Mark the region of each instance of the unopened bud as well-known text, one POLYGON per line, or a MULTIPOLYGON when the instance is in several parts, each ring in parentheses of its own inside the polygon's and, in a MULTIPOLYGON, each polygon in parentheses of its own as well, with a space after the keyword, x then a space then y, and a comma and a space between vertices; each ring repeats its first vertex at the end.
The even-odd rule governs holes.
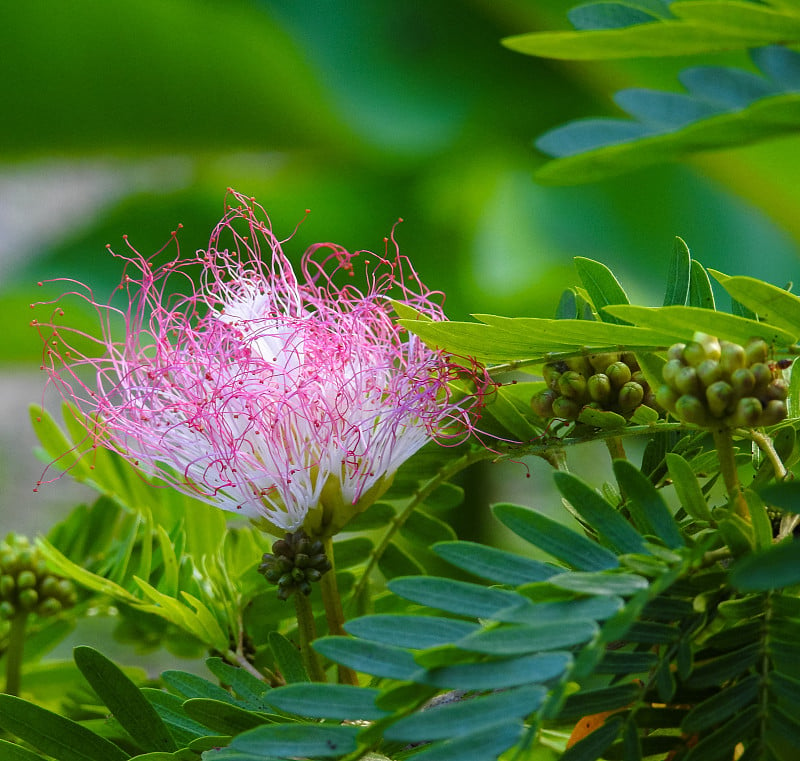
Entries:
POLYGON ((621 409, 625 412, 633 411, 642 401, 644 397, 644 390, 640 384, 633 381, 630 381, 622 386, 619 392, 618 402, 621 409))
POLYGON ((747 368, 739 368, 732 373, 730 383, 738 397, 745 397, 753 393, 756 385, 756 381, 753 373, 747 368))
POLYGON ((23 610, 32 611, 37 605, 39 601, 39 597, 38 592, 34 589, 29 588, 20 591, 17 598, 20 606, 23 610))
POLYGON ((586 392, 586 378, 578 371, 570 370, 560 376, 557 386, 560 393, 565 397, 569 399, 582 400, 586 392))
POLYGON ((600 353, 589 355, 589 361, 593 368, 598 373, 604 373, 607 368, 613 363, 619 359, 618 355, 615 353, 600 353))
POLYGON ((720 359, 721 351, 721 345, 716 336, 715 336, 698 331, 693 334, 693 340, 698 343, 703 347, 706 357, 711 359, 718 360, 720 359))
POLYGON ((746 363, 746 356, 744 348, 738 344, 724 341, 721 344, 721 351, 720 364, 724 373, 731 374, 738 369, 745 367, 746 363))
POLYGON ((706 397, 711 415, 716 418, 721 418, 726 414, 731 411, 735 398, 734 390, 731 385, 723 381, 717 381, 706 389, 706 397))
POLYGON ((747 365, 752 365, 756 363, 766 363, 769 351, 767 343, 762 339, 757 338, 750 341, 745 348, 746 358, 747 365))
POLYGON ((717 360, 707 359, 696 368, 698 377, 702 385, 708 387, 717 381, 722 380, 722 371, 717 360))
POLYGON ((17 586, 20 590, 33 588, 37 586, 37 578, 35 572, 28 570, 20 572, 17 577, 17 586))
POLYGON ((690 395, 682 395, 677 401, 675 405, 675 414, 681 419, 686 422, 702 426, 708 424, 709 420, 709 415, 704 405, 697 397, 690 395))
POLYGON ((655 400, 660 407, 670 412, 674 413, 676 408, 676 403, 679 396, 677 392, 669 386, 665 384, 662 384, 657 391, 655 395, 655 400))
POLYGON ((699 395, 701 392, 701 385, 695 368, 688 366, 684 366, 678 372, 674 381, 674 387, 682 394, 699 395))
POLYGON ((693 341, 686 344, 683 354, 683 359, 688 365, 696 367, 700 365, 704 361, 708 359, 704 346, 698 342, 693 341))
POLYGON ((553 401, 553 417, 560 419, 572 421, 576 420, 580 411, 578 404, 574 401, 565 397, 559 397, 553 401))
POLYGON ((678 360, 682 365, 683 361, 683 352, 685 348, 686 344, 682 343, 676 343, 669 347, 667 352, 667 356, 668 360, 678 360))
POLYGON ((761 426, 770 426, 775 425, 785 419, 788 413, 785 402, 780 400, 770 400, 764 409, 758 424, 761 426))
POLYGON ((606 373, 614 389, 619 389, 631 380, 632 373, 630 367, 622 361, 618 361, 608 367, 606 373))
POLYGON ((789 391, 789 386, 787 382, 781 378, 776 378, 766 387, 766 398, 770 400, 786 401, 789 391))
POLYGON ((534 413, 541 418, 548 419, 553 416, 553 402, 558 397, 554 390, 547 388, 533 396, 531 400, 531 407, 534 413))
POLYGON ((763 407, 760 401, 753 397, 746 397, 739 400, 735 410, 729 421, 732 426, 739 427, 752 427, 757 425, 763 412, 763 407))
POLYGON ((612 390, 611 384, 608 376, 603 373, 597 373, 588 379, 587 384, 587 389, 589 396, 592 400, 602 404, 607 402, 611 398, 612 390))

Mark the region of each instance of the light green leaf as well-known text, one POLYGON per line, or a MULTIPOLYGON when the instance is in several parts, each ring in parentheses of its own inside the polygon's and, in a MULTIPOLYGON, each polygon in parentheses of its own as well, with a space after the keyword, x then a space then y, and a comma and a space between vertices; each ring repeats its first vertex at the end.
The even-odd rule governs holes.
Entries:
POLYGON ((235 704, 236 702, 232 695, 218 685, 197 675, 178 670, 167 670, 162 673, 161 677, 164 683, 171 691, 180 695, 186 699, 203 698, 235 704))
POLYGON ((229 686, 236 694, 243 705, 250 710, 264 710, 266 704, 264 697, 270 689, 269 685, 243 668, 230 665, 218 657, 213 657, 206 660, 206 665, 210 672, 219 679, 221 683, 229 686))
POLYGON ((268 641, 276 662, 286 682, 290 683, 310 682, 310 678, 307 672, 298 649, 283 635, 276 631, 271 631, 268 636, 268 641))
POLYGON ((605 265, 594 260, 583 257, 575 257, 574 262, 580 278, 601 320, 605 322, 619 323, 618 319, 604 311, 605 306, 616 304, 628 304, 629 300, 621 286, 609 268, 605 265))
POLYGON ((762 338, 769 344, 780 346, 794 345, 796 337, 776 326, 725 313, 696 307, 678 306, 653 308, 630 305, 619 305, 606 308, 624 320, 644 327, 659 328, 677 336, 677 340, 690 341, 695 331, 701 331, 729 341, 745 345, 754 337, 762 338))
POLYGON ((340 757, 357 750, 356 737, 361 728, 349 725, 275 724, 260 727, 244 733, 235 738, 229 747, 234 750, 256 754, 265 759, 274 758, 340 757))
POLYGON ((716 307, 712 287, 706 269, 697 260, 692 260, 690 265, 691 275, 689 292, 686 306, 700 308, 713 311, 716 307))
POLYGON ((400 532, 404 539, 410 542, 421 546, 428 547, 437 542, 456 540, 456 533, 449 524, 418 508, 411 512, 401 527, 400 532))
POLYGON ((156 711, 132 681, 110 660, 91 647, 79 646, 73 652, 75 663, 94 690, 117 720, 133 739, 146 751, 158 751, 171 752, 177 750, 175 742, 156 711))
POLYGON ((674 244, 673 252, 667 277, 667 285, 663 302, 663 306, 678 305, 685 305, 689 294, 691 263, 691 255, 687 245, 682 238, 676 236, 674 244))
POLYGON ((435 553, 453 565, 479 577, 498 583, 514 586, 545 580, 561 570, 540 561, 518 555, 510 552, 474 542, 463 541, 442 542, 432 547, 435 553))
POLYGON ((320 638, 313 643, 313 648, 329 659, 358 671, 380 677, 405 681, 415 681, 422 673, 411 652, 407 649, 341 636, 330 636, 320 638))
POLYGON ((192 698, 184 701, 183 708, 189 717, 219 734, 234 736, 264 724, 268 721, 264 716, 244 709, 227 701, 222 701, 206 698, 192 698))
POLYGON ((561 622, 504 626, 477 631, 459 640, 455 645, 464 650, 498 656, 515 655, 567 648, 589 641, 599 633, 598 625, 592 620, 572 621, 567 627, 561 622))
POLYGON ((559 523, 531 509, 511 504, 500 504, 492 506, 495 516, 506 526, 527 541, 565 563, 579 570, 593 571, 616 568, 620 563, 612 552, 559 523))
POLYGON ((163 721, 167 724, 174 739, 181 746, 185 746, 193 740, 202 737, 208 736, 208 731, 206 727, 188 718, 183 708, 184 698, 167 691, 150 688, 142 688, 141 692, 155 709, 163 721))
POLYGON ((729 276, 714 270, 708 270, 732 297, 755 313, 762 319, 782 329, 795 336, 800 336, 800 298, 794 294, 755 278, 744 276, 729 276))
POLYGON ((680 455, 673 453, 666 453, 666 463, 675 489, 682 506, 693 519, 704 521, 710 521, 712 516, 698 479, 689 463, 680 455))
POLYGON ((611 595, 630 596, 648 587, 648 582, 644 577, 629 573, 624 574, 604 573, 590 573, 570 572, 553 576, 547 582, 560 588, 589 595, 611 595))

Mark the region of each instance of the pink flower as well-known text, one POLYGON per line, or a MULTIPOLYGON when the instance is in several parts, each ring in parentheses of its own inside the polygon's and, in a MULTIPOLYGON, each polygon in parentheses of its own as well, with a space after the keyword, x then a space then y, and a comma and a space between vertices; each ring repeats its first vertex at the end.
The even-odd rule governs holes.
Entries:
POLYGON ((273 530, 305 529, 311 535, 332 534, 386 491, 397 468, 432 438, 457 441, 469 433, 468 411, 451 400, 448 383, 461 371, 448 355, 429 348, 395 323, 389 292, 429 319, 443 320, 442 309, 420 282, 407 259, 397 253, 392 260, 364 252, 367 289, 334 285, 333 276, 341 272, 352 275, 356 255, 328 242, 310 247, 295 274, 261 207, 232 190, 231 205, 211 236, 208 250, 159 265, 135 251, 122 258, 126 263, 120 287, 128 299, 122 307, 98 303, 86 285, 67 295, 82 297, 96 309, 102 329, 99 339, 55 323, 64 313, 59 305, 51 322, 39 327, 45 342, 45 369, 66 400, 76 403, 87 417, 92 444, 117 450, 144 472, 223 509, 266 520, 273 530), (194 286, 192 276, 199 270, 200 286, 194 286))

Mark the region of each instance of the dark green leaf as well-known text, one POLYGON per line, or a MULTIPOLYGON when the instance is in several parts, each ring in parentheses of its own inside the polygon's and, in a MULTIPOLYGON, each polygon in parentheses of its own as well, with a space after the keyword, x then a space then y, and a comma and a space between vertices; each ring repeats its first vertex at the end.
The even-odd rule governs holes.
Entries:
POLYGON ((0 727, 23 740, 38 750, 60 761, 124 761, 129 757, 118 746, 84 727, 72 721, 19 698, 5 694, 0 694, 0 727))
POLYGON ((561 721, 573 720, 603 712, 619 710, 627 706, 638 698, 641 690, 640 685, 633 683, 629 683, 610 687, 588 690, 583 690, 568 696, 558 716, 561 721))
POLYGON ((760 490, 761 498, 768 504, 778 508, 783 511, 793 513, 800 513, 800 480, 789 480, 772 484, 760 490))
POLYGON ((695 665, 694 669, 687 683, 692 689, 714 688, 738 676, 748 670, 762 655, 760 645, 757 643, 695 665))
POLYGON ((569 653, 555 652, 542 654, 529 655, 507 660, 496 660, 443 667, 429 671, 421 681, 434 686, 450 689, 481 690, 491 690, 550 681, 560 676, 571 663, 572 659, 569 653))
POLYGON ((567 472, 558 471, 553 474, 554 482, 561 493, 586 523, 608 542, 615 551, 621 554, 646 552, 646 546, 643 538, 624 517, 591 486, 577 477, 567 472))
POLYGON ((383 644, 339 636, 330 636, 317 639, 313 645, 314 649, 329 659, 358 671, 375 676, 399 680, 414 680, 423 673, 409 650, 383 644))
POLYGON ((520 738, 523 728, 520 721, 507 721, 482 730, 447 741, 434 744, 415 754, 414 758, 420 761, 452 761, 457 758, 466 761, 496 761, 503 752, 515 744, 520 738))
POLYGON ((206 727, 188 718, 183 708, 184 699, 172 693, 150 688, 142 688, 141 692, 156 710, 163 721, 167 724, 173 737, 178 744, 182 746, 188 745, 191 741, 200 737, 208 736, 208 731, 206 727))
POLYGON ((683 731, 690 734, 703 731, 726 720, 758 699, 760 679, 757 675, 752 675, 732 686, 728 686, 695 706, 686 717, 682 723, 681 727, 683 731))
POLYGON ((338 684, 298 683, 274 689, 269 693, 268 700, 269 704, 281 711, 305 717, 347 720, 377 720, 386 716, 387 712, 376 708, 375 700, 381 693, 376 689, 338 684))
POLYGON ((43 757, 16 744, 0 739, 0 754, 5 761, 44 761, 43 757))
POLYGON ((521 537, 554 557, 575 568, 588 571, 604 570, 619 567, 619 562, 613 553, 561 524, 531 509, 506 503, 492 506, 495 516, 505 525, 521 537))
POLYGON ((408 542, 427 547, 437 542, 456 539, 456 534, 450 525, 420 509, 415 509, 408 517, 399 530, 401 534, 408 542))
POLYGON ((731 571, 730 582, 738 590, 744 592, 766 591, 800 584, 800 552, 792 539, 773 546, 765 551, 748 555, 737 562, 731 571))
POLYGON ((677 640, 680 635, 680 630, 677 626, 658 623, 650 621, 638 621, 632 625, 627 634, 626 639, 631 642, 642 644, 668 644, 677 640))
POLYGON ((388 584, 391 591, 400 596, 418 603, 450 612, 471 617, 491 618, 498 612, 514 607, 521 607, 530 603, 515 592, 494 588, 490 588, 471 583, 433 577, 412 576, 393 579, 388 584))
POLYGON ((431 616, 375 615, 371 615, 354 619, 345 623, 345 629, 355 636, 384 644, 413 649, 424 649, 453 643, 474 632, 479 631, 481 627, 475 623, 431 616))
POLYGON ((184 701, 184 709, 190 718, 208 727, 216 733, 233 736, 261 725, 267 721, 264 717, 229 703, 205 698, 195 698, 184 701))
POLYGON ((354 519, 347 524, 346 529, 349 532, 358 532, 368 530, 379 529, 384 527, 395 517, 395 511, 391 504, 384 502, 376 502, 363 512, 358 514, 354 519))
POLYGON ((684 546, 683 539, 673 517, 662 496, 646 476, 627 460, 614 460, 613 468, 622 492, 626 495, 628 506, 637 525, 643 532, 653 534, 661 539, 668 547, 676 549, 684 546))
POLYGON ((710 281, 707 273, 704 267, 698 262, 694 260, 691 263, 691 271, 690 288, 687 303, 688 306, 711 310, 715 310, 715 301, 710 281))
POLYGON ((440 542, 432 548, 435 553, 453 565, 477 576, 493 582, 514 586, 545 580, 561 570, 542 562, 478 543, 465 541, 440 542))
POLYGON ((93 648, 86 646, 77 646, 73 651, 75 663, 94 690, 121 725, 141 747, 145 751, 153 752, 158 751, 171 752, 177 750, 177 746, 167 728, 156 711, 132 681, 112 662, 93 648))
POLYGON ((392 540, 385 548, 384 551, 378 561, 378 566, 381 572, 387 580, 398 577, 418 575, 425 575, 425 568, 408 552, 392 540))
POLYGON ((537 624, 505 626, 478 631, 459 640, 456 644, 460 649, 499 656, 524 654, 571 647, 588 641, 597 635, 599 628, 593 620, 571 622, 567 628, 561 622, 537 624))
POLYGON ((629 304, 627 296, 619 283, 609 268, 602 263, 583 257, 575 257, 574 261, 579 276, 591 299, 602 321, 619 324, 620 320, 604 311, 606 305, 623 304, 629 304))
POLYGON ((278 667, 287 683, 309 682, 310 680, 298 649, 284 636, 275 630, 268 633, 268 642, 278 667))
POLYGON ((539 684, 509 689, 484 696, 462 697, 454 702, 447 702, 407 716, 389 727, 384 734, 387 740, 407 742, 427 741, 452 738, 473 733, 513 718, 523 718, 539 708, 547 694, 547 690, 539 684))
POLYGON ((607 651, 597 667, 597 674, 615 674, 628 675, 649 672, 658 662, 658 658, 654 653, 646 652, 633 652, 607 651))
POLYGON ((617 614, 623 607, 624 603, 621 598, 614 596, 599 596, 580 599, 555 602, 546 602, 528 606, 511 611, 498 620, 510 623, 540 624, 553 622, 568 626, 573 622, 587 619, 594 620, 605 620, 617 614))
POLYGON ((344 725, 286 724, 275 724, 256 728, 236 737, 230 745, 232 749, 246 753, 259 754, 262 758, 329 757, 341 756, 354 752, 357 746, 355 738, 361 727, 344 725))
POLYGON ((688 297, 690 284, 691 256, 688 246, 681 238, 676 236, 674 244, 673 253, 667 277, 667 285, 663 303, 664 306, 675 305, 686 305, 688 297))
POLYGON ((760 721, 760 705, 753 705, 740 712, 717 730, 704 736, 686 755, 686 761, 726 761, 732 756, 734 747, 742 740, 747 739, 760 721))
POLYGON ((578 30, 614 29, 655 21, 658 17, 640 8, 620 2, 612 2, 604 1, 582 4, 569 10, 568 17, 573 26, 578 30))
POLYGON ((369 558, 374 546, 372 541, 368 537, 359 536, 357 537, 352 537, 334 542, 334 551, 335 565, 337 570, 342 570, 366 563, 369 558))
POLYGON ((167 670, 161 674, 162 680, 169 689, 187 699, 196 698, 207 698, 235 704, 235 700, 231 694, 216 684, 197 675, 177 670, 167 670))

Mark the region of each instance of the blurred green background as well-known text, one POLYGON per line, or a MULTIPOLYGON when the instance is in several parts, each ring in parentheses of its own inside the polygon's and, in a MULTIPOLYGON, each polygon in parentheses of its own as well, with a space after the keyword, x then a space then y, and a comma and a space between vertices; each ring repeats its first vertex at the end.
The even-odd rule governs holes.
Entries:
MULTIPOLYGON (((614 113, 610 92, 625 86, 675 87, 675 71, 694 62, 743 63, 743 54, 688 60, 576 64, 537 60, 505 50, 499 42, 506 35, 565 27, 565 2, 550 0, 135 0, 131 2, 31 0, 1 3, 3 102, 0 124, 0 308, 4 317, 0 364, 0 530, 42 531, 83 493, 66 478, 34 495, 31 491, 43 465, 34 459, 26 406, 43 398, 39 339, 30 326, 29 302, 43 297, 35 282, 64 275, 88 282, 103 296, 119 278, 118 263, 105 251, 106 242, 121 250, 124 232, 143 254, 159 249, 179 222, 183 250, 202 248, 221 213, 227 186, 256 197, 268 209, 278 236, 287 237, 308 208, 312 211, 286 250, 296 258, 312 241, 331 240, 351 248, 378 249, 399 216, 398 241, 430 287, 446 291, 448 316, 464 320, 470 312, 551 316, 563 288, 573 283, 572 255, 589 256, 611 265, 634 301, 659 304, 674 234, 683 236, 700 262, 727 272, 754 275, 781 285, 793 278, 799 250, 800 142, 795 138, 698 157, 691 164, 666 166, 587 187, 541 187, 532 182, 532 172, 544 159, 531 147, 534 136, 571 118, 614 113)), ((504 498, 530 503, 524 468, 492 471, 504 498)))

